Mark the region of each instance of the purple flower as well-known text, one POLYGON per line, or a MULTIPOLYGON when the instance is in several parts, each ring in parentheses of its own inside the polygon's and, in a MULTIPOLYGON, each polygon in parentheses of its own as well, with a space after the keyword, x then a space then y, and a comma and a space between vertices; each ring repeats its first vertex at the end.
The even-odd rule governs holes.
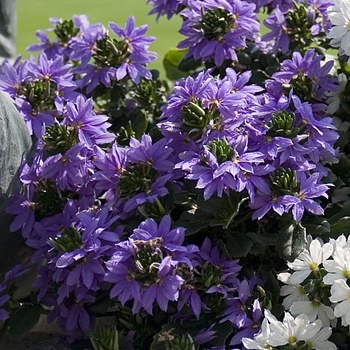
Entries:
MULTIPOLYGON (((64 268, 83 258, 90 252, 96 252, 102 245, 101 241, 113 242, 114 243, 119 241, 119 236, 117 233, 106 230, 117 218, 108 219, 107 214, 107 209, 101 209, 97 215, 92 216, 84 212, 79 213, 78 216, 79 222, 69 228, 68 239, 72 238, 73 242, 80 243, 71 237, 74 235, 81 235, 81 245, 72 250, 69 250, 61 255, 56 259, 55 266, 58 268, 64 268), (70 232, 75 231, 74 234, 70 232)), ((53 244, 55 248, 58 245, 53 244)), ((97 266, 95 270, 99 270, 97 266)), ((66 236, 64 239, 66 242, 66 236)))
POLYGON ((39 112, 35 108, 34 110, 31 104, 27 101, 20 98, 15 98, 15 104, 18 109, 20 113, 23 117, 26 124, 28 130, 31 135, 35 135, 39 140, 44 133, 45 133, 46 127, 51 125, 55 123, 55 119, 51 113, 43 112, 39 112))
POLYGON ((70 60, 81 60, 81 64, 84 68, 90 60, 92 56, 96 51, 96 45, 97 41, 103 39, 107 34, 107 30, 102 24, 96 23, 86 28, 81 35, 73 38, 71 40, 69 43, 69 47, 74 51, 70 56, 70 60))
POLYGON ((172 261, 171 257, 165 257, 158 267, 156 282, 152 284, 149 288, 143 291, 140 298, 140 303, 149 314, 152 314, 153 302, 156 300, 161 310, 167 311, 169 301, 174 301, 178 300, 180 287, 184 282, 183 278, 175 274, 171 274, 172 268, 172 261))
POLYGON ((96 115, 92 108, 94 104, 92 99, 86 99, 81 95, 79 95, 74 103, 72 102, 67 102, 66 108, 67 112, 63 121, 62 124, 74 128, 78 130, 78 136, 80 141, 85 143, 88 147, 94 144, 106 144, 114 141, 115 135, 106 131, 112 125, 107 122, 108 117, 104 115, 96 115))
POLYGON ((303 57, 299 52, 294 52, 291 60, 285 59, 281 65, 280 71, 273 74, 272 78, 266 81, 266 86, 267 92, 278 100, 285 92, 284 88, 288 87, 293 90, 293 94, 298 96, 302 101, 313 102, 314 100, 319 101, 325 98, 324 91, 337 91, 336 79, 328 75, 333 65, 333 61, 329 61, 322 65, 321 64, 322 56, 317 54, 314 49, 309 49, 303 57))
POLYGON ((95 65, 91 64, 86 64, 88 65, 76 67, 71 71, 82 76, 81 80, 77 80, 77 85, 82 88, 86 88, 86 91, 89 95, 101 82, 105 87, 110 88, 111 86, 111 77, 113 72, 115 72, 115 68, 111 67, 99 67, 95 65))
MULTIPOLYGON (((5 320, 9 317, 8 312, 4 309, 3 308, 4 304, 10 299, 10 296, 6 294, 4 294, 0 296, 0 321, 4 321, 5 320)), ((4 291, 6 289, 6 285, 5 283, 1 283, 0 286, 0 293, 4 291)))
POLYGON ((125 24, 124 30, 117 24, 113 22, 109 22, 109 26, 112 31, 124 40, 128 45, 132 52, 139 50, 144 53, 146 53, 149 46, 155 39, 154 37, 148 37, 144 35, 148 29, 148 25, 143 25, 139 27, 135 27, 135 19, 133 16, 129 16, 125 24))
POLYGON ((53 309, 48 315, 48 322, 51 323, 55 320, 60 328, 66 331, 68 335, 72 334, 75 339, 79 336, 77 335, 82 336, 82 332, 87 332, 93 327, 94 323, 94 317, 85 310, 85 305, 94 301, 94 298, 91 296, 87 296, 81 300, 75 300, 73 301, 69 299, 64 303, 57 305, 53 302, 53 309))
MULTIPOLYGON (((69 36, 63 39, 63 43, 61 38, 58 40, 51 41, 49 37, 46 32, 41 30, 37 30, 36 35, 41 43, 29 45, 25 50, 30 52, 35 51, 42 51, 46 54, 49 59, 54 59, 59 56, 63 56, 66 60, 72 54, 72 49, 67 45, 69 40, 77 37, 72 38, 68 37, 74 33, 64 33, 69 36)), ((80 36, 89 26, 89 21, 85 15, 74 15, 73 18, 74 29, 80 31, 80 36)), ((56 18, 50 18, 50 21, 53 27, 46 31, 53 31, 57 30, 62 23, 62 19, 56 18)))
MULTIPOLYGON (((283 215, 283 213, 288 211, 286 205, 291 205, 289 196, 286 200, 284 195, 281 196, 275 193, 269 188, 259 189, 256 194, 254 202, 250 203, 250 208, 256 210, 252 215, 253 220, 257 219, 259 220, 267 214, 271 209, 281 216, 283 215)), ((298 202, 298 198, 293 199, 294 203, 298 202)))
POLYGON ((60 154, 48 157, 44 162, 42 176, 47 179, 52 177, 60 190, 69 189, 74 190, 86 184, 93 170, 87 155, 88 151, 83 143, 79 142, 66 151, 64 155, 60 154))
POLYGON ((30 72, 32 77, 45 81, 49 80, 59 85, 67 87, 77 86, 71 81, 73 76, 72 73, 69 72, 72 65, 68 64, 64 64, 62 55, 58 57, 53 60, 49 60, 46 54, 43 52, 39 55, 37 64, 32 61, 28 62, 28 69, 30 72))
POLYGON ((110 291, 110 298, 117 298, 123 306, 127 300, 135 300, 136 302, 140 302, 141 286, 139 282, 134 279, 133 272, 133 265, 130 260, 130 263, 123 263, 123 264, 116 260, 111 259, 106 265, 108 270, 105 275, 105 281, 113 283, 113 286, 110 291))
POLYGON ((42 30, 38 30, 36 31, 36 35, 37 39, 42 43, 36 44, 32 44, 26 47, 26 51, 30 52, 37 51, 43 51, 47 56, 50 59, 57 57, 61 54, 62 54, 63 48, 60 44, 56 42, 52 42, 46 32, 42 30))
POLYGON ((93 163, 98 170, 94 173, 92 180, 96 180, 95 187, 98 189, 115 191, 116 184, 122 171, 126 166, 128 149, 126 148, 118 147, 115 142, 110 149, 108 153, 107 153, 100 148, 96 146, 94 147, 95 159, 93 163))
POLYGON ((178 301, 180 288, 184 280, 177 271, 178 264, 189 264, 186 268, 191 268, 191 263, 188 259, 189 253, 194 252, 193 246, 186 247, 182 246, 184 239, 184 228, 180 227, 171 229, 170 224, 170 216, 165 216, 158 225, 153 219, 148 219, 141 223, 138 228, 134 230, 128 241, 125 241, 117 244, 115 252, 111 258, 106 264, 108 271, 105 278, 106 281, 113 283, 110 293, 112 297, 117 297, 123 305, 127 300, 133 300, 133 313, 138 313, 142 307, 150 314, 153 314, 153 309, 155 302, 163 312, 167 310, 169 301, 178 301))
POLYGON ((189 307, 188 308, 193 314, 198 319, 202 309, 202 303, 201 298, 199 294, 194 288, 194 287, 190 285, 184 284, 181 289, 180 292, 180 297, 177 304, 177 311, 181 311, 185 305, 189 307))
POLYGON ((237 277, 238 272, 242 269, 237 260, 233 260, 226 257, 217 244, 213 246, 210 239, 205 238, 199 252, 192 260, 196 269, 201 270, 201 275, 204 276, 204 286, 208 294, 218 293, 222 294, 224 298, 227 298, 229 293, 237 289, 239 285, 239 281, 237 277))
POLYGON ((241 344, 242 338, 244 337, 251 338, 251 339, 260 331, 260 327, 262 316, 262 312, 259 300, 255 299, 253 303, 252 307, 250 306, 252 315, 246 319, 243 326, 239 328, 239 332, 234 335, 230 341, 230 345, 236 345, 241 344))
POLYGON ((181 8, 189 1, 187 0, 147 0, 147 3, 151 5, 153 9, 149 11, 149 14, 157 14, 157 19, 158 21, 159 17, 165 15, 169 20, 174 14, 178 13, 181 8))
POLYGON ((173 167, 173 162, 169 160, 170 156, 172 152, 172 148, 168 147, 166 139, 162 139, 152 144, 152 139, 150 135, 145 135, 145 134, 141 136, 140 141, 134 138, 130 138, 128 153, 128 162, 133 163, 131 164, 138 163, 150 164, 155 170, 167 172, 172 171, 173 167))
POLYGON ((204 344, 210 341, 211 340, 216 338, 216 331, 213 330, 213 325, 205 329, 201 329, 197 334, 197 335, 193 337, 193 339, 196 345, 199 345, 204 344))
POLYGON ((226 310, 223 314, 223 318, 220 322, 224 322, 228 320, 237 327, 239 328, 243 327, 248 319, 248 317, 245 311, 245 305, 251 293, 252 289, 247 280, 243 280, 240 284, 238 290, 238 297, 232 298, 227 301, 228 306, 226 310))
POLYGON ((298 172, 297 174, 300 185, 300 189, 293 197, 290 204, 287 204, 287 209, 293 208, 292 209, 293 216, 296 221, 301 221, 305 210, 313 214, 318 215, 323 215, 324 211, 322 207, 313 199, 323 197, 328 198, 327 192, 329 188, 328 185, 319 183, 319 175, 315 173, 311 175, 307 178, 303 172, 298 172), (297 201, 294 199, 297 198, 297 201))
POLYGON ((273 47, 273 54, 277 54, 278 50, 280 49, 282 53, 287 53, 289 49, 289 45, 290 41, 287 29, 287 25, 286 20, 284 14, 279 7, 276 7, 273 13, 268 16, 264 21, 264 25, 271 30, 269 33, 265 34, 262 38, 263 41, 268 41, 275 40, 275 43, 273 47))
POLYGON ((175 165, 187 173, 186 178, 193 180, 198 180, 196 188, 204 189, 204 197, 207 201, 215 192, 220 197, 230 189, 240 192, 246 187, 247 183, 246 178, 254 171, 254 165, 263 162, 263 154, 259 152, 246 152, 247 148, 247 144, 246 139, 240 143, 230 145, 225 139, 220 140, 216 139, 206 147, 198 154, 187 152, 180 153, 180 158, 185 160, 175 165), (223 161, 220 161, 219 154, 215 154, 216 150, 221 146, 227 148, 227 154, 224 155, 223 161), (212 153, 209 149, 212 149, 212 153))
POLYGON ((101 170, 96 172, 92 179, 100 181, 96 183, 96 188, 101 189, 107 189, 106 198, 113 207, 120 207, 126 214, 130 216, 133 210, 145 203, 155 203, 157 199, 165 196, 168 192, 165 184, 172 179, 173 162, 168 159, 173 150, 167 146, 167 142, 164 138, 152 144, 152 138, 148 135, 143 135, 140 141, 133 138, 131 138, 129 147, 123 148, 113 146, 109 155, 106 156, 96 148, 97 151, 95 165, 101 170))
POLYGON ((29 198, 23 195, 17 194, 13 194, 11 200, 12 203, 5 209, 6 213, 16 215, 10 226, 11 233, 21 229, 23 237, 28 238, 30 235, 33 229, 35 221, 35 203, 29 198))
POLYGON ((205 0, 198 3, 193 1, 188 4, 190 10, 184 10, 180 13, 185 19, 179 32, 188 38, 179 43, 178 48, 190 48, 185 57, 193 56, 196 60, 201 59, 205 61, 213 59, 216 66, 220 66, 225 59, 237 60, 235 49, 242 49, 246 47, 245 40, 254 38, 259 33, 259 24, 256 18, 255 9, 255 5, 238 0, 234 1, 226 1, 222 0, 218 1, 209 0, 205 0))
POLYGON ((145 68, 148 63, 156 59, 156 55, 148 51, 149 44, 156 39, 153 37, 144 36, 148 28, 147 24, 139 27, 135 27, 135 19, 133 16, 129 16, 123 29, 117 24, 113 22, 109 22, 109 26, 112 31, 113 32, 122 38, 122 42, 127 46, 129 55, 125 58, 124 62, 117 68, 115 73, 112 78, 119 80, 123 79, 127 74, 137 85, 142 77, 149 79, 153 78, 149 70, 145 68))
POLYGON ((1 67, 0 75, 1 77, 0 82, 0 86, 1 90, 6 92, 14 99, 19 96, 20 96, 24 93, 25 83, 29 79, 28 66, 28 61, 23 61, 17 64, 12 65, 8 61, 4 61, 1 67))

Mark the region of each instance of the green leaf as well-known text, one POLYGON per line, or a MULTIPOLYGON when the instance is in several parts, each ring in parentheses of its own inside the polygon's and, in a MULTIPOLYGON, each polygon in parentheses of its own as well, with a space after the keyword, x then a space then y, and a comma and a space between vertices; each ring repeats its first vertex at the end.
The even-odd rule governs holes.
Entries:
POLYGON ((253 240, 254 243, 258 243, 260 245, 267 246, 276 245, 278 240, 278 237, 276 233, 260 233, 248 232, 247 235, 249 237, 253 240))
POLYGON ((276 304, 272 306, 271 313, 278 318, 282 317, 285 310, 283 306, 280 304, 276 304))
POLYGON ((226 245, 222 248, 227 251, 230 256, 230 257, 235 258, 245 257, 250 251, 253 244, 252 240, 245 234, 240 232, 235 232, 231 231, 226 233, 226 245))
POLYGON ((145 115, 139 110, 135 110, 135 113, 132 114, 131 117, 132 128, 135 135, 134 137, 138 139, 140 139, 144 132, 145 133, 146 132, 148 124, 148 121, 145 115))
POLYGON ((348 201, 343 203, 342 207, 338 206, 336 206, 330 210, 326 212, 327 218, 328 216, 328 221, 331 225, 331 226, 335 225, 338 221, 345 217, 350 216, 350 201, 348 201), (331 212, 330 216, 327 215, 331 212))
POLYGON ((213 330, 217 332, 215 333, 216 337, 206 344, 205 342, 206 348, 215 348, 216 346, 220 347, 223 344, 225 344, 227 338, 231 335, 233 330, 231 322, 227 321, 222 323, 216 324, 213 328, 213 330))
POLYGON ((188 50, 170 49, 166 54, 164 58, 163 63, 166 73, 167 78, 171 80, 177 80, 182 78, 188 75, 187 72, 185 72, 179 69, 179 64, 182 59, 186 53, 187 51, 188 50))
POLYGON ((183 57, 179 63, 178 66, 179 69, 184 72, 194 71, 195 70, 199 67, 201 66, 202 62, 201 60, 196 60, 192 57, 194 56, 192 56, 185 58, 183 57))
POLYGON ((350 172, 350 159, 348 155, 342 154, 339 158, 338 157, 339 161, 337 164, 333 164, 332 167, 332 171, 337 175, 343 178, 343 179, 349 176, 350 172))
POLYGON ((229 195, 223 195, 222 197, 212 196, 209 200, 204 200, 203 195, 199 195, 197 199, 197 204, 200 209, 209 214, 215 218, 210 222, 210 226, 214 227, 217 226, 221 226, 226 230, 230 225, 235 223, 235 218, 239 213, 241 207, 248 199, 248 197, 244 197, 240 194, 232 191, 229 195))
POLYGON ((335 224, 331 226, 331 234, 346 234, 350 233, 350 216, 346 216, 339 219, 335 224))
POLYGON ((238 60, 242 65, 246 66, 250 66, 252 62, 251 55, 246 52, 242 51, 237 51, 237 56, 238 60))
POLYGON ((13 339, 20 340, 29 332, 31 331, 34 326, 38 323, 39 319, 42 309, 40 305, 37 304, 33 305, 27 305, 19 309, 15 310, 10 314, 10 318, 8 324, 8 329, 10 334, 13 339))
POLYGON ((264 71, 260 70, 253 70, 252 72, 252 76, 250 80, 250 83, 253 84, 261 85, 262 86, 267 78, 269 77, 264 71))
POLYGON ((277 252, 279 253, 280 257, 288 261, 293 261, 301 253, 304 248, 306 244, 306 229, 299 223, 294 222, 283 229, 279 233, 279 238, 276 247, 277 252))
POLYGON ((176 223, 177 226, 181 226, 186 227, 186 235, 192 235, 209 226, 210 220, 210 218, 207 213, 204 212, 200 210, 192 209, 182 213, 179 219, 176 223))
POLYGON ((271 293, 272 301, 273 303, 277 303, 280 297, 280 285, 276 277, 276 274, 269 271, 266 275, 266 281, 263 287, 264 289, 265 290, 271 293))
POLYGON ((331 226, 327 219, 323 217, 311 217, 304 223, 303 223, 306 229, 307 233, 320 236, 322 235, 329 234, 331 229, 331 226))

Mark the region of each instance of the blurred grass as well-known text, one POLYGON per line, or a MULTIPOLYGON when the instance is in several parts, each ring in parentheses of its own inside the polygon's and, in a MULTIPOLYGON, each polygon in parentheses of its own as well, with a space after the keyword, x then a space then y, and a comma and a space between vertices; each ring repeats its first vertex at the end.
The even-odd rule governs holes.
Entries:
POLYGON ((179 41, 184 38, 178 33, 181 21, 179 17, 174 18, 169 21, 165 18, 160 18, 157 23, 154 15, 151 16, 147 14, 152 7, 146 4, 146 0, 29 0, 17 0, 17 31, 16 44, 17 54, 22 54, 24 60, 30 56, 25 50, 28 45, 39 42, 34 34, 38 28, 44 30, 51 27, 49 20, 50 17, 56 17, 66 19, 71 19, 74 14, 86 14, 91 24, 98 22, 108 28, 108 22, 114 22, 124 27, 125 22, 129 15, 134 15, 137 26, 148 24, 150 28, 145 35, 151 35, 157 38, 155 42, 151 45, 150 49, 158 53, 158 59, 149 65, 149 68, 157 68, 164 74, 162 63, 163 58, 168 49, 175 47, 179 41))
MULTIPOLYGON (((178 33, 181 25, 181 20, 178 16, 168 20, 162 16, 157 23, 155 16, 147 15, 151 8, 146 2, 148 0, 17 0, 17 31, 16 44, 17 54, 21 54, 24 60, 30 56, 25 50, 28 45, 38 42, 35 33, 37 29, 44 30, 51 27, 49 20, 50 17, 54 17, 66 19, 71 19, 74 14, 86 14, 91 24, 99 22, 108 28, 108 22, 115 22, 124 27, 125 22, 129 15, 135 16, 137 27, 148 23, 149 29, 145 35, 151 35, 156 37, 156 41, 151 45, 150 49, 158 53, 158 59, 150 64, 149 68, 155 68, 160 70, 163 79, 165 76, 162 62, 166 52, 171 48, 176 47, 179 41, 186 38, 178 33)), ((265 16, 260 14, 258 18, 262 21, 265 16)), ((266 29, 262 26, 262 33, 266 29)))

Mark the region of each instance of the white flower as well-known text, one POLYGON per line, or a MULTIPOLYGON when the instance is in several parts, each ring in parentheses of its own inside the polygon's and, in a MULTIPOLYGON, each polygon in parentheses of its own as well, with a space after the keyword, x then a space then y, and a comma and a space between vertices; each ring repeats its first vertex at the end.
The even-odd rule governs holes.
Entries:
POLYGON ((335 317, 342 317, 342 326, 348 326, 350 323, 350 288, 347 284, 345 280, 341 279, 335 281, 331 288, 331 297, 329 298, 332 303, 336 303, 341 302, 335 306, 334 313, 335 317))
POLYGON ((339 90, 335 92, 325 92, 325 95, 328 97, 326 101, 328 105, 327 109, 327 113, 332 114, 334 114, 339 109, 340 105, 341 98, 346 86, 348 80, 346 75, 344 73, 340 73, 338 77, 339 86, 339 90))
POLYGON ((294 316, 305 313, 311 323, 317 319, 320 319, 324 327, 329 327, 331 319, 332 320, 335 318, 333 310, 331 307, 325 305, 319 301, 315 299, 315 300, 302 301, 298 301, 293 304, 290 310, 294 316))
POLYGON ((342 279, 347 280, 350 276, 350 247, 348 247, 348 242, 344 242, 345 236, 344 238, 333 242, 334 243, 334 247, 333 260, 328 260, 323 263, 324 268, 328 273, 323 278, 323 282, 328 285, 332 285, 335 280, 342 279))
MULTIPOLYGON (((339 248, 339 246, 343 248, 347 246, 348 244, 350 248, 349 242, 349 238, 347 239, 343 233, 342 235, 338 236, 336 240, 332 238, 328 241, 333 245, 334 249, 335 252, 338 246, 339 248)), ((337 128, 338 130, 340 129, 338 128, 337 128)))
POLYGON ((280 281, 286 284, 287 285, 282 286, 280 290, 280 295, 285 297, 282 303, 283 307, 287 310, 291 309, 290 308, 293 304, 294 303, 298 301, 309 301, 309 299, 305 292, 304 287, 299 284, 294 284, 290 283, 290 278, 291 274, 289 273, 280 273, 277 277, 280 281))
POLYGON ((311 272, 319 272, 319 266, 331 256, 333 251, 333 247, 332 244, 328 243, 323 244, 323 241, 319 239, 314 239, 310 244, 308 248, 303 251, 295 261, 291 263, 289 261, 288 265, 292 270, 296 271, 290 277, 290 283, 295 284, 301 283, 308 277, 311 272))
POLYGON ((278 321, 271 313, 269 310, 265 310, 265 318, 267 318, 270 323, 271 334, 268 341, 268 344, 274 347, 278 346, 282 346, 288 344, 294 345, 298 342, 308 339, 312 339, 322 327, 322 323, 319 319, 312 323, 311 324, 305 314, 298 315, 295 319, 287 311, 282 322, 278 321))
POLYGON ((258 334, 254 336, 254 340, 247 338, 242 338, 242 342, 245 348, 249 349, 264 350, 272 349, 272 348, 267 342, 271 333, 269 324, 266 318, 262 321, 261 330, 258 334))
POLYGON ((333 47, 340 47, 340 54, 344 53, 350 57, 350 4, 349 0, 334 0, 334 6, 328 7, 328 16, 333 26, 329 32, 328 36, 332 39, 330 43, 333 47))
POLYGON ((254 340, 247 338, 243 338, 242 342, 245 348, 249 349, 264 350, 271 350, 277 347, 287 345, 294 349, 298 343, 298 348, 305 348, 300 346, 306 343, 307 349, 320 350, 334 350, 336 349, 335 345, 327 340, 331 334, 331 330, 329 327, 325 328, 322 328, 322 323, 320 320, 310 323, 306 315, 303 314, 298 316, 294 319, 287 311, 282 322, 278 321, 271 313, 268 309, 264 313, 265 317, 262 323, 261 331, 254 337, 254 340))
POLYGON ((337 348, 335 344, 327 340, 330 336, 332 332, 331 328, 327 327, 325 327, 320 330, 313 338, 309 339, 306 340, 306 345, 307 343, 309 349, 318 350, 336 350, 337 348))

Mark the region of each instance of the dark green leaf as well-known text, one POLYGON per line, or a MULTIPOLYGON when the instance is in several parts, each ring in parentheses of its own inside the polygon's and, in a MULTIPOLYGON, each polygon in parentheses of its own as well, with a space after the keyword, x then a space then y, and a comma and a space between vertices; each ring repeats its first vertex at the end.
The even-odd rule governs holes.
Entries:
POLYGON ((268 75, 264 72, 261 70, 256 70, 252 71, 252 76, 250 80, 251 85, 252 84, 263 85, 265 81, 268 77, 268 75))
POLYGON ((214 339, 207 343, 205 343, 207 349, 208 348, 213 348, 217 346, 221 346, 225 343, 227 338, 231 335, 233 330, 232 325, 229 321, 227 321, 222 323, 216 324, 213 328, 213 330, 217 332, 215 333, 216 337, 214 339))
POLYGON ((304 223, 303 223, 305 227, 308 234, 311 234, 320 236, 323 234, 327 234, 330 232, 331 226, 327 219, 323 217, 311 217, 304 223))
POLYGON ((271 313, 278 318, 282 317, 285 310, 283 306, 280 304, 276 304, 272 306, 271 313))
POLYGON ((269 271, 266 275, 266 281, 263 287, 264 289, 265 290, 271 292, 272 302, 276 304, 280 297, 280 286, 278 280, 277 282, 276 274, 269 271))
POLYGON ((334 210, 327 211, 326 214, 332 213, 331 216, 328 216, 328 221, 331 225, 331 226, 335 225, 338 221, 344 217, 350 216, 350 201, 346 201, 342 206, 342 207, 335 206, 334 209, 334 210))
POLYGON ((94 348, 91 344, 90 340, 86 339, 81 339, 83 340, 78 340, 75 342, 74 343, 72 348, 74 348, 74 350, 94 350, 94 348))
POLYGON ((166 53, 166 54, 164 58, 163 63, 166 73, 167 78, 171 80, 177 80, 182 78, 188 75, 187 72, 185 72, 179 69, 179 64, 183 57, 186 53, 187 50, 171 49, 166 53))
POLYGON ((257 243, 261 245, 266 246, 276 245, 278 240, 278 237, 276 233, 257 233, 249 232, 248 231, 247 236, 251 238, 254 243, 257 243))
POLYGON ((135 138, 140 139, 143 134, 146 131, 148 123, 146 116, 140 111, 139 110, 131 116, 132 130, 133 128, 134 136, 135 138))
POLYGON ((196 70, 197 68, 201 66, 202 62, 201 60, 196 60, 192 57, 194 56, 192 56, 185 58, 183 57, 179 63, 178 67, 181 71, 188 72, 196 70))
POLYGON ((350 174, 350 161, 349 156, 343 154, 338 158, 339 160, 340 161, 336 164, 332 165, 332 169, 335 174, 341 177, 348 177, 350 174))
POLYGON ((225 249, 232 258, 235 258, 244 257, 249 253, 251 248, 253 244, 251 239, 246 235, 244 233, 238 232, 233 232, 231 231, 226 233, 226 244, 225 249))
POLYGON ((250 66, 252 62, 250 55, 246 52, 242 51, 237 51, 237 56, 240 63, 245 66, 250 66))
POLYGON ((277 252, 279 253, 280 257, 288 261, 293 261, 301 253, 304 248, 306 244, 306 229, 299 223, 294 223, 294 222, 283 229, 279 233, 279 238, 276 247, 277 252))
POLYGON ((39 319, 42 309, 40 305, 37 304, 33 305, 27 305, 21 308, 14 311, 10 314, 10 318, 8 324, 8 329, 10 334, 13 339, 20 340, 29 332, 31 331, 34 326, 38 323, 39 319))
MULTIPOLYGON (((303 284, 303 288, 306 294, 310 294, 312 293, 316 294, 317 290, 316 290, 318 286, 319 288, 319 283, 316 279, 312 279, 312 277, 304 286, 303 284)), ((312 276, 312 274, 309 275, 312 276)))
POLYGON ((181 226, 186 227, 186 235, 192 235, 209 226, 210 220, 210 218, 207 213, 204 212, 199 210, 193 209, 182 213, 179 219, 176 223, 177 226, 181 226))
POLYGON ((225 230, 231 225, 229 224, 234 224, 234 219, 239 213, 240 208, 244 202, 248 201, 248 197, 244 197, 240 194, 232 191, 229 196, 225 195, 221 197, 213 196, 208 200, 204 200, 203 196, 199 194, 197 201, 198 207, 205 212, 214 216, 214 219, 210 222, 210 226, 214 227, 217 226, 222 226, 225 230))
POLYGON ((331 226, 331 234, 346 234, 350 233, 350 216, 346 216, 339 219, 335 224, 331 226))

